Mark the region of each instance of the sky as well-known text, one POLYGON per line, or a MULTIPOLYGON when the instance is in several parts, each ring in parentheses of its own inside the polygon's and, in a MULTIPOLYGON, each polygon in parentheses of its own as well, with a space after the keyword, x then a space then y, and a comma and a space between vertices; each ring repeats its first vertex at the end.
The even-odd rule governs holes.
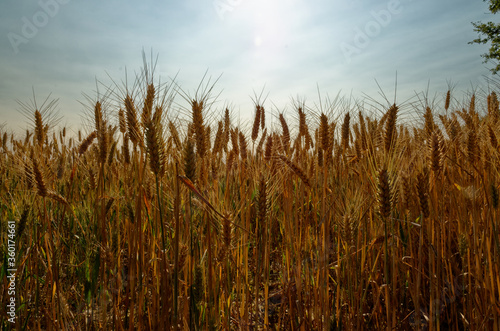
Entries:
MULTIPOLYGON (((480 0, 285 0, 204 0, 163 1, 155 0, 134 1, 60 0, 1 0, 0 5, 0 124, 12 131, 25 130, 30 123, 20 110, 19 102, 29 104, 33 99, 33 90, 38 106, 46 99, 58 99, 56 110, 61 118, 60 124, 78 129, 89 102, 84 95, 95 99, 97 85, 102 94, 104 87, 120 85, 127 78, 130 84, 143 67, 143 51, 148 59, 157 59, 154 77, 166 83, 173 78, 183 91, 192 96, 205 75, 205 82, 218 80, 213 89, 216 99, 211 111, 221 110, 229 104, 240 121, 250 121, 254 111, 253 98, 261 94, 266 97, 264 107, 278 111, 293 112, 293 100, 303 100, 309 106, 317 105, 321 97, 340 95, 357 102, 368 97, 382 101, 381 90, 393 101, 396 87, 397 104, 424 92, 442 99, 451 85, 457 99, 468 92, 485 87, 494 63, 484 63, 480 55, 488 51, 487 45, 467 44, 478 36, 470 22, 498 20, 488 10, 488 4, 480 0)), ((176 95, 173 113, 186 101, 176 95)))

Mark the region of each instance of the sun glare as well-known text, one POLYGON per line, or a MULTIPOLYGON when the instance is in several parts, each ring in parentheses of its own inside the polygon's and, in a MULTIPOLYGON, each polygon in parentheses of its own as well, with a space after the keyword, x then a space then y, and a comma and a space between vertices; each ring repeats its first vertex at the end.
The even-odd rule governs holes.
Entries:
POLYGON ((255 35, 254 41, 254 45, 258 47, 261 46, 262 42, 262 38, 258 35, 256 37, 255 35))
POLYGON ((255 1, 248 5, 248 19, 251 20, 253 37, 253 46, 261 51, 268 53, 267 56, 271 53, 275 53, 286 44, 289 30, 289 19, 286 15, 282 15, 286 12, 285 8, 289 8, 289 4, 287 4, 282 1, 255 1))

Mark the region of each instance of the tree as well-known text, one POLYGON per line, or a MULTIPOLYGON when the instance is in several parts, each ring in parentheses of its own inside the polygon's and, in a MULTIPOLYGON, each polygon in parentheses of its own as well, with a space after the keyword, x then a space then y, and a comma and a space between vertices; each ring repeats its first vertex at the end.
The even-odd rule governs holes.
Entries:
MULTIPOLYGON (((491 45, 488 53, 481 55, 486 60, 483 62, 487 62, 493 60, 497 63, 495 67, 491 69, 492 73, 495 74, 500 71, 500 24, 495 23, 491 22, 484 23, 478 22, 473 22, 474 30, 480 34, 484 35, 468 43, 471 44, 477 43, 480 44, 485 44, 491 41, 491 45)), ((489 9, 492 14, 496 14, 500 9, 500 0, 489 0, 490 6, 489 4, 489 9)), ((487 0, 482 0, 486 2, 487 0)))

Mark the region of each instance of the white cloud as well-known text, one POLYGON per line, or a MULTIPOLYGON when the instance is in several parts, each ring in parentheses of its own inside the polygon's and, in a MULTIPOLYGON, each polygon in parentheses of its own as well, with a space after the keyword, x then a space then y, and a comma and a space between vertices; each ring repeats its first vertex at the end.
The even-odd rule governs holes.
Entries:
POLYGON ((95 0, 85 2, 69 1, 28 43, 20 45, 19 53, 15 54, 6 36, 8 32, 21 31, 23 16, 30 17, 39 9, 35 3, 5 1, 0 4, 0 11, 5 16, 0 21, 0 62, 0 117, 10 122, 23 121, 12 109, 17 107, 14 99, 30 99, 32 85, 43 97, 50 91, 61 99, 60 106, 62 115, 74 118, 82 108, 76 99, 82 101, 81 93, 93 94, 96 78, 110 84, 107 72, 118 82, 124 79, 126 66, 130 77, 142 67, 141 50, 159 55, 157 71, 165 80, 179 71, 178 80, 186 91, 194 91, 207 69, 212 77, 222 76, 216 88, 223 91, 220 105, 226 99, 249 117, 253 111, 251 96, 265 85, 270 95, 269 104, 273 101, 281 108, 297 95, 316 101, 317 83, 322 92, 335 96, 339 90, 359 96, 364 92, 377 98, 376 78, 392 94, 397 70, 398 74, 398 93, 402 99, 426 88, 428 80, 436 90, 446 90, 448 81, 458 82, 462 90, 488 72, 478 56, 486 51, 487 47, 466 44, 475 37, 470 21, 492 19, 486 14, 488 6, 481 1, 451 0, 437 2, 401 0, 401 13, 391 16, 391 21, 370 39, 370 43, 347 62, 340 48, 341 43, 354 44, 355 28, 364 29, 367 23, 376 20, 371 12, 385 9, 389 1, 372 2, 367 0, 347 1, 242 1, 224 14, 222 21, 211 1, 162 2, 151 0, 143 2, 115 1, 99 2, 95 0), (260 46, 255 45, 255 38, 260 38, 260 46))

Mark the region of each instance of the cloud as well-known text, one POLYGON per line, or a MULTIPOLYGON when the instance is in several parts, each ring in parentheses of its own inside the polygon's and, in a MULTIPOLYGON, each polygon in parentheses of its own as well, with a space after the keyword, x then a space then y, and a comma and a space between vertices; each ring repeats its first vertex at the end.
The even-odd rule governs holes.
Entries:
POLYGON ((6 33, 22 31, 23 17, 31 18, 41 9, 37 2, 4 1, 0 5, 0 34, 0 59, 3 64, 0 68, 0 117, 10 122, 23 121, 15 111, 17 99, 30 99, 32 86, 43 98, 50 92, 60 99, 61 113, 77 126, 77 115, 81 110, 82 92, 92 95, 96 87, 96 79, 112 86, 110 75, 117 82, 124 80, 126 67, 131 80, 142 67, 142 51, 159 55, 156 73, 165 81, 179 72, 178 80, 183 89, 191 93, 195 90, 206 71, 214 78, 223 74, 215 90, 222 91, 218 105, 223 106, 225 100, 234 105, 244 119, 253 115, 253 106, 250 96, 264 87, 269 94, 268 103, 274 102, 281 109, 290 104, 290 98, 298 95, 312 101, 317 98, 317 85, 323 93, 334 96, 341 90, 348 95, 352 92, 355 97, 362 97, 364 93, 377 97, 378 89, 375 78, 389 95, 394 89, 396 71, 398 75, 398 95, 403 100, 426 88, 429 81, 434 89, 445 93, 449 81, 456 82, 459 89, 465 90, 489 72, 478 56, 488 50, 486 46, 466 44, 476 37, 469 22, 488 19, 486 4, 467 0, 423 1, 400 0, 400 12, 391 14, 390 22, 374 30, 366 47, 357 47, 355 43, 356 34, 378 21, 374 15, 388 9, 390 1, 371 2, 367 0, 306 2, 302 0, 284 1, 219 1, 233 6, 221 18, 212 1, 189 0, 181 2, 149 0, 140 3, 116 0, 101 2, 94 0, 83 2, 69 0, 27 43, 20 45, 18 54, 14 53, 6 33), (360 49, 348 62, 340 46, 344 42, 360 49))

